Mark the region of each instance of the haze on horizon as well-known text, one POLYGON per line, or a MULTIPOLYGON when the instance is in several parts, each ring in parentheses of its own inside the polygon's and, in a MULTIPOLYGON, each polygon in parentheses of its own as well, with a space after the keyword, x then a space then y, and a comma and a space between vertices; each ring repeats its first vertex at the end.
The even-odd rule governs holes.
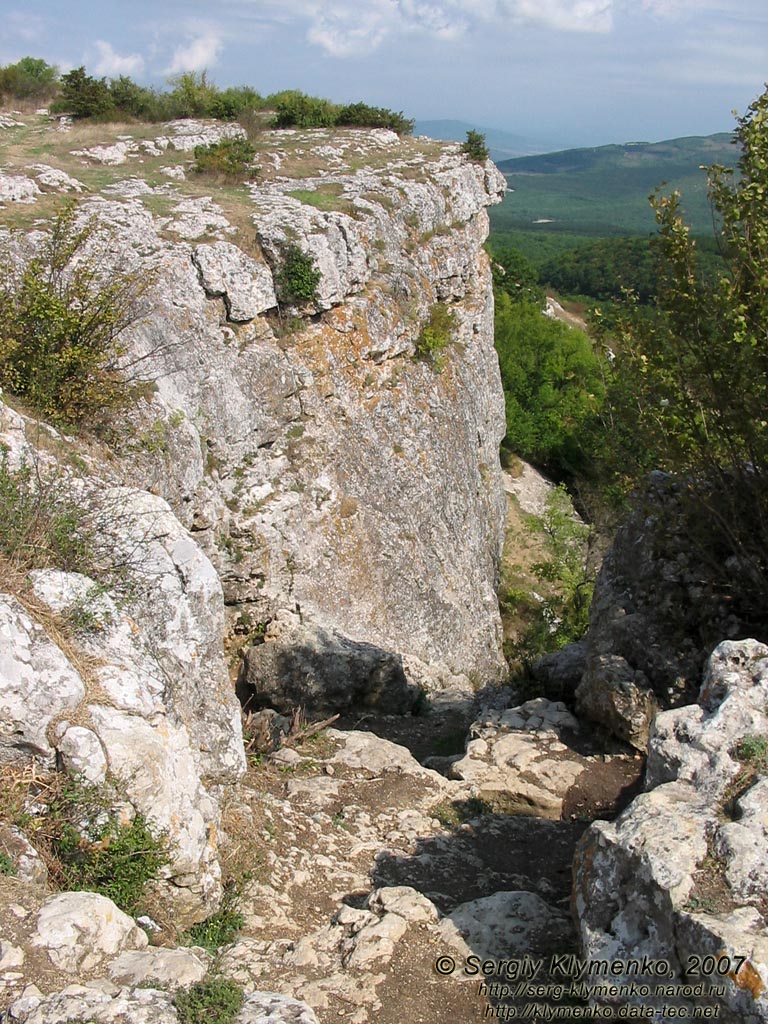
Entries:
POLYGON ((340 102, 359 100, 400 110, 417 119, 457 119, 547 141, 549 148, 703 135, 734 128, 732 110, 742 112, 763 90, 768 73, 768 8, 763 0, 334 0, 330 3, 302 0, 172 0, 160 5, 143 0, 99 6, 91 0, 73 0, 65 6, 52 0, 3 1, 0 63, 8 64, 27 54, 45 59, 65 70, 84 64, 91 75, 114 77, 124 73, 143 83, 161 87, 169 75, 206 69, 218 86, 250 84, 263 94, 295 87, 340 102))

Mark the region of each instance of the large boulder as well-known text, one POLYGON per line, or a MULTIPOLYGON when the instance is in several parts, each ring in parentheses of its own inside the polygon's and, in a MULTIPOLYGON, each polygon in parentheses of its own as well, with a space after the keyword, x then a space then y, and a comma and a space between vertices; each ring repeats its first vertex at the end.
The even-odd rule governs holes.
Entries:
MULTIPOLYGON (((647 780, 650 787, 614 822, 594 822, 580 843, 574 863, 574 899, 585 957, 591 960, 666 962, 667 984, 717 982, 716 993, 707 988, 706 1002, 720 1018, 739 1024, 768 1021, 768 941, 766 937, 765 896, 768 886, 768 787, 766 783, 768 736, 768 647, 751 640, 719 644, 708 662, 697 705, 661 713, 655 719, 650 742, 647 780), (707 956, 716 967, 710 972, 700 965, 707 956)), ((649 984, 651 995, 641 1001, 657 1008, 669 1001, 693 1011, 692 996, 658 991, 659 979, 653 968, 639 977, 628 968, 611 978, 612 984, 649 984)))
POLYGON ((647 748, 650 725, 656 710, 694 701, 704 662, 720 639, 748 635, 748 615, 738 607, 739 569, 725 554, 706 555, 717 544, 706 516, 687 489, 686 482, 660 472, 652 473, 626 522, 618 530, 598 576, 591 608, 584 671, 576 692, 576 710, 641 751, 647 748), (733 577, 724 585, 728 572, 733 577))
POLYGON ((341 711, 353 706, 375 707, 385 713, 405 713, 413 707, 418 691, 407 682, 400 656, 367 643, 353 641, 333 631, 303 626, 268 633, 267 642, 252 647, 246 656, 240 682, 241 697, 258 707, 268 705, 284 712, 299 706, 311 711, 341 711))

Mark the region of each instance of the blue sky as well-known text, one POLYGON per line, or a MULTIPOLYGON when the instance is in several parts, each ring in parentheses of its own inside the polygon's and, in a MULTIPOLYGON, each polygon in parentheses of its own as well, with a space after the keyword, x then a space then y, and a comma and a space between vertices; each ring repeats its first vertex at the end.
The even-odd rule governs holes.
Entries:
POLYGON ((306 0, 197 0, 98 4, 81 0, 26 0, 22 4, 0 0, 0 64, 28 54, 42 57, 66 70, 84 63, 90 73, 109 77, 124 73, 148 84, 162 85, 169 74, 206 68, 218 85, 251 84, 264 94, 291 86, 341 101, 362 99, 420 118, 454 118, 568 145, 650 140, 731 130, 733 108, 743 112, 768 80, 768 4, 763 0, 334 0, 330 4, 306 0))

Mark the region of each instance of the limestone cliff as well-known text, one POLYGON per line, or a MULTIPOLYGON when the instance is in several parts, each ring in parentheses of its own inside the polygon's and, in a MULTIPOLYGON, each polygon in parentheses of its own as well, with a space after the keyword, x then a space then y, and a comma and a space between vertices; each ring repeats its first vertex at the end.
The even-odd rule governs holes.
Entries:
POLYGON ((492 301, 487 259, 481 248, 487 232, 486 205, 499 199, 505 184, 494 168, 471 163, 454 147, 399 138, 388 131, 317 132, 267 132, 260 179, 232 203, 177 193, 163 218, 149 213, 159 193, 168 204, 168 185, 147 191, 133 179, 120 185, 124 198, 86 204, 129 245, 121 260, 137 257, 159 268, 149 315, 132 331, 131 349, 148 357, 141 370, 157 389, 135 426, 127 475, 164 495, 219 568, 228 605, 247 612, 250 623, 269 624, 266 638, 290 647, 296 626, 307 625, 407 657, 406 673, 420 684, 460 673, 491 681, 501 673, 499 620, 494 588, 504 520, 504 502, 496 453, 504 428, 503 402, 492 338, 492 301), (278 311, 273 276, 287 241, 313 257, 321 273, 317 303, 278 311), (451 306, 457 326, 440 372, 414 356, 418 335, 437 301, 451 306), (148 435, 163 442, 143 447, 134 440, 148 435))
POLYGON ((406 710, 420 686, 437 687, 498 679, 503 667, 495 583, 505 516, 497 449, 504 430, 504 408, 494 348, 485 205, 499 200, 505 183, 492 166, 472 164, 453 146, 400 138, 388 131, 266 132, 259 148, 262 172, 256 184, 217 187, 189 175, 193 146, 238 129, 183 122, 111 138, 87 147, 38 119, 33 132, 48 134, 51 165, 24 164, 24 135, 8 172, 0 174, 0 200, 29 204, 15 220, 29 229, 13 257, 22 260, 38 246, 58 193, 84 191, 77 217, 98 226, 92 243, 103 273, 130 267, 149 281, 140 316, 124 336, 123 370, 145 384, 143 397, 112 429, 109 444, 92 436, 69 437, 0 402, 4 473, 33 467, 37 487, 75 502, 101 562, 121 565, 120 581, 102 582, 52 566, 0 584, 3 639, 0 760, 62 766, 96 784, 115 779, 128 803, 166 833, 173 851, 163 879, 178 924, 205 916, 220 896, 217 838, 222 790, 244 767, 239 715, 222 649, 228 627, 253 647, 241 682, 265 702, 343 706, 356 699, 406 710), (296 307, 278 301, 279 269, 289 242, 313 257, 320 274, 316 300, 296 307), (454 325, 439 367, 417 353, 419 334, 438 302, 451 309, 454 325), (88 627, 64 638, 51 624, 84 618, 88 627))

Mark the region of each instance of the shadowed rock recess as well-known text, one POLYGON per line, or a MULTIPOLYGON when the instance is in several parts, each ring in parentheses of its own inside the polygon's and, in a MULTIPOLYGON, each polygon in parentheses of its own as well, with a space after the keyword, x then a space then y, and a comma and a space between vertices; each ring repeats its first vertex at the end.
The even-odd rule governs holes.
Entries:
POLYGON ((507 508, 497 450, 506 428, 495 347, 486 206, 501 201, 505 181, 490 162, 473 163, 453 144, 399 137, 388 130, 260 131, 255 142, 258 176, 223 184, 194 173, 194 147, 242 134, 239 126, 204 122, 84 127, 16 113, 0 119, 2 264, 18 273, 43 246, 61 197, 77 195, 76 224, 96 226, 85 252, 103 279, 132 272, 145 284, 121 344, 120 372, 136 386, 130 407, 73 431, 42 422, 10 394, 0 395, 0 498, 5 503, 0 558, 0 1020, 9 1024, 184 1024, 212 1007, 236 1024, 461 1023, 497 1016, 549 1020, 554 1010, 645 1009, 714 1007, 723 1021, 768 1022, 766 928, 767 649, 753 641, 702 644, 682 620, 665 649, 676 592, 665 572, 664 609, 656 609, 650 523, 628 525, 606 563, 586 641, 539 666, 539 678, 567 680, 568 705, 508 688, 496 591, 507 508), (669 960, 672 983, 695 982, 691 956, 713 956, 719 989, 703 1002, 677 991, 647 998, 567 986, 551 961, 564 955, 626 961, 637 955, 669 960), (509 990, 510 966, 479 975, 462 970, 475 958, 540 966, 541 991, 509 990), (285 269, 297 251, 317 281, 298 301, 285 269), (693 698, 706 663, 699 702, 656 714, 657 705, 693 698), (150 855, 157 859, 147 880, 136 873, 150 855), (455 972, 436 972, 439 957, 454 959, 455 972), (636 795, 648 750, 647 793, 636 795), (340 714, 336 729, 311 726, 340 714))

